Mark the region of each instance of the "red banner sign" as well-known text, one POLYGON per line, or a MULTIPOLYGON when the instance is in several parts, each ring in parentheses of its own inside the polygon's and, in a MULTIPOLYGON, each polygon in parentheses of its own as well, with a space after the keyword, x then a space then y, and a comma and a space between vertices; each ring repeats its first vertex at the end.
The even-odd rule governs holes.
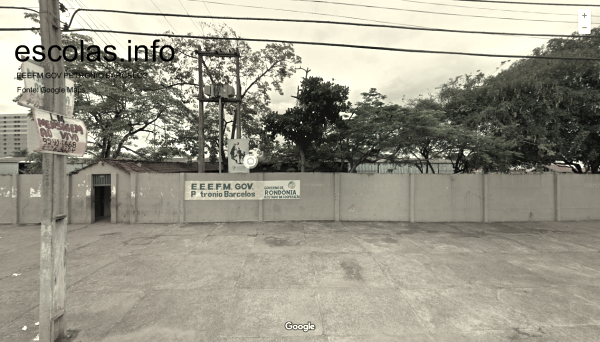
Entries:
POLYGON ((68 117, 51 113, 40 109, 32 109, 37 134, 39 138, 40 147, 33 152, 39 152, 56 154, 81 157, 85 154, 87 146, 87 129, 83 121, 68 117))

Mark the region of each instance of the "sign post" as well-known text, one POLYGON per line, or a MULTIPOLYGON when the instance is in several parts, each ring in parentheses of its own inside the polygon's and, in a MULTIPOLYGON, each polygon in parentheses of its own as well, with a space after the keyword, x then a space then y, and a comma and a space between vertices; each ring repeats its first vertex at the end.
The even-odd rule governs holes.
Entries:
POLYGON ((244 159, 249 153, 249 139, 229 139, 228 142, 228 173, 250 173, 249 169, 244 163, 244 159))
POLYGON ((223 148, 223 132, 222 128, 223 118, 223 108, 222 99, 219 95, 218 100, 220 101, 218 102, 219 106, 219 151, 218 155, 219 169, 219 173, 222 173, 222 154, 221 152, 223 148))
MULTIPOLYGON (((66 251, 67 229, 67 194, 66 155, 43 153, 42 203, 41 234, 40 269, 39 342, 53 342, 57 339, 67 337, 66 308, 66 251)), ((43 66, 45 72, 55 73, 64 75, 64 67, 62 59, 58 59, 62 47, 61 36, 59 4, 59 0, 39 0, 40 27, 41 43, 49 55, 43 66), (60 47, 51 51, 50 46, 60 47)), ((66 97, 62 94, 45 93, 43 107, 46 111, 62 115, 66 114, 66 97)), ((65 88, 64 78, 44 78, 44 87, 49 88, 65 88)))

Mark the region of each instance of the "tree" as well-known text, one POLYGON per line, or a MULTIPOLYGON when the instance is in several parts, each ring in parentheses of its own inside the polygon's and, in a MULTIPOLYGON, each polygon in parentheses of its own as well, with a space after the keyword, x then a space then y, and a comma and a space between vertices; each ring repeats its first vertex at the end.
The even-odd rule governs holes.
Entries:
POLYGON ((27 164, 25 167, 25 173, 28 174, 42 174, 43 172, 43 154, 40 152, 34 152, 36 153, 32 153, 28 154, 27 159, 27 164))
POLYGON ((390 159, 395 160, 410 159, 417 160, 412 162, 422 173, 435 173, 431 160, 443 157, 441 153, 444 143, 452 134, 450 127, 444 123, 444 113, 439 103, 431 99, 418 99, 410 101, 408 106, 401 112, 397 123, 398 133, 392 143, 393 144, 390 148, 390 159))
MULTIPOLYGON (((168 67, 169 62, 140 60, 145 55, 141 53, 137 61, 110 62, 100 58, 93 62, 77 59, 65 65, 66 72, 77 73, 100 73, 105 72, 124 75, 142 75, 138 78, 120 77, 101 78, 83 77, 75 79, 76 85, 82 91, 76 94, 74 116, 84 121, 92 141, 92 147, 87 149, 89 153, 99 158, 118 158, 124 150, 136 153, 133 143, 140 133, 152 133, 152 126, 157 123, 167 124, 177 122, 190 111, 181 100, 182 95, 179 89, 172 87, 164 87, 161 83, 162 70, 168 67)), ((63 44, 72 44, 83 39, 86 47, 93 43, 89 37, 75 34, 65 36, 63 44)), ((105 56, 103 51, 99 51, 100 56, 105 56)))
MULTIPOLYGON (((200 48, 204 51, 236 49, 241 54, 240 61, 241 95, 242 99, 241 112, 242 131, 243 136, 250 139, 250 149, 256 148, 260 141, 260 135, 262 131, 261 118, 269 112, 270 97, 269 92, 274 90, 283 95, 281 86, 284 80, 294 74, 296 66, 301 62, 301 58, 295 54, 293 45, 276 43, 268 44, 262 49, 255 51, 243 40, 204 39, 199 41, 185 38, 169 38, 164 41, 176 49, 177 55, 173 65, 175 70, 163 79, 164 86, 180 87, 185 97, 184 101, 195 111, 186 115, 181 122, 167 124, 166 128, 171 134, 169 139, 191 155, 197 155, 198 127, 197 111, 198 107, 198 84, 195 80, 198 74, 197 58, 194 52, 200 48)), ((224 108, 223 132, 218 132, 218 119, 219 113, 218 104, 208 102, 205 106, 205 137, 210 157, 214 162, 219 152, 224 159, 223 149, 219 150, 218 146, 219 136, 226 137, 227 132, 232 139, 236 130, 234 117, 236 105, 227 103, 224 108)), ((205 58, 203 68, 204 84, 228 84, 235 87, 235 60, 231 58, 205 58)), ((238 34, 226 25, 217 26, 200 22, 203 29, 208 31, 204 35, 217 38, 241 38, 238 34)))
POLYGON ((384 103, 386 96, 379 93, 374 87, 368 93, 361 93, 363 100, 351 108, 350 114, 343 117, 343 125, 333 126, 333 130, 328 133, 326 141, 322 146, 330 152, 328 159, 335 163, 339 162, 339 171, 343 170, 345 161, 349 164, 348 172, 355 172, 359 165, 366 162, 374 162, 381 158, 385 157, 385 150, 398 133, 397 121, 399 114, 403 109, 397 105, 384 103))
POLYGON ((501 141, 488 137, 456 120, 452 120, 443 109, 443 104, 434 97, 412 99, 404 106, 383 103, 385 96, 378 93, 374 88, 368 93, 362 93, 364 101, 359 103, 353 111, 352 116, 346 122, 346 129, 340 131, 340 135, 347 145, 345 158, 351 163, 351 172, 355 172, 357 166, 366 161, 374 162, 380 159, 386 159, 393 163, 409 163, 414 165, 423 173, 435 173, 432 161, 436 159, 445 159, 451 161, 455 173, 470 172, 480 167, 486 162, 489 166, 503 155, 500 146, 501 141))
MULTIPOLYGON (((117 157, 127 154, 139 158, 158 158, 156 154, 165 152, 191 157, 198 154, 198 82, 194 81, 198 74, 197 56, 193 53, 200 48, 204 51, 237 48, 241 55, 240 61, 242 92, 241 116, 244 135, 251 139, 250 148, 257 147, 261 131, 260 118, 269 111, 270 91, 275 90, 283 95, 281 85, 284 79, 292 75, 302 58, 295 55, 292 44, 268 44, 262 49, 254 52, 245 41, 213 39, 199 40, 179 37, 163 39, 158 45, 171 45, 176 52, 172 62, 143 62, 144 54, 135 62, 74 61, 66 64, 66 72, 96 71, 148 73, 149 77, 141 79, 76 79, 76 86, 82 88, 83 94, 77 95, 75 116, 85 120, 94 147, 87 150, 98 158, 117 157), (152 134, 152 143, 155 153, 146 147, 139 151, 134 139, 142 133, 152 134)), ((218 139, 227 132, 231 132, 232 139, 235 128, 233 117, 235 105, 226 105, 222 132, 218 132, 218 109, 216 104, 208 104, 205 113, 205 128, 206 144, 201 150, 208 148, 211 160, 215 160, 218 153, 218 139)), ((204 58, 204 84, 235 84, 235 64, 232 58, 204 58)), ((200 23, 207 36, 238 39, 238 35, 229 26, 200 23)), ((86 48, 94 42, 87 36, 72 34, 63 34, 63 44, 68 45, 83 39, 86 48)), ((26 13, 25 17, 39 22, 38 15, 26 13)))
POLYGON ((350 88, 329 82, 325 82, 319 77, 309 77, 302 80, 301 87, 297 98, 299 105, 289 109, 282 115, 272 112, 266 116, 264 121, 265 129, 273 140, 278 135, 282 136, 286 142, 292 142, 298 150, 300 157, 300 164, 301 172, 305 172, 306 153, 314 143, 319 144, 325 140, 325 132, 329 126, 344 124, 340 113, 347 111, 351 105, 347 100, 350 88))
POLYGON ((360 164, 385 159, 393 163, 409 163, 414 165, 423 173, 436 173, 431 160, 439 158, 450 160, 456 173, 470 172, 485 164, 489 167, 500 158, 502 151, 495 139, 487 137, 463 124, 450 120, 443 110, 443 105, 433 97, 422 99, 409 100, 406 106, 389 103, 385 104, 386 96, 381 94, 374 88, 367 93, 362 93, 363 99, 352 108, 350 115, 344 118, 343 125, 336 125, 326 133, 327 137, 315 153, 321 158, 321 162, 329 161, 339 165, 338 170, 342 171, 344 160, 349 163, 349 172, 355 172, 360 164))
MULTIPOLYGON (((536 166, 559 161, 570 166, 575 173, 600 173, 600 86, 600 63, 584 61, 524 59, 516 62, 507 69, 494 76, 480 77, 480 83, 473 87, 451 92, 446 109, 456 116, 461 116, 471 122, 480 122, 479 126, 487 134, 515 144, 512 165, 536 166)), ((533 56, 580 57, 600 58, 600 47, 597 43, 600 33, 600 28, 594 28, 590 36, 580 36, 575 34, 568 38, 551 39, 546 45, 533 50, 533 56)))
POLYGON ((482 72, 475 75, 466 75, 457 77, 442 85, 438 97, 445 113, 444 119, 455 131, 449 135, 455 137, 447 142, 442 149, 443 158, 450 160, 456 173, 468 173, 481 168, 485 172, 507 172, 522 155, 516 151, 517 143, 516 139, 511 139, 502 133, 510 128, 494 118, 486 109, 487 105, 483 98, 483 86, 488 79, 482 72))
MULTIPOLYGON (((113 56, 107 55, 104 50, 94 44, 93 40, 88 36, 73 33, 62 35, 63 46, 73 45, 79 47, 81 40, 84 45, 80 55, 65 64, 65 73, 102 73, 143 76, 138 78, 122 77, 79 77, 75 79, 75 87, 81 91, 75 94, 74 116, 85 122, 90 139, 87 151, 96 158, 119 158, 125 150, 137 155, 135 143, 141 133, 152 133, 151 128, 157 123, 164 125, 179 121, 190 112, 183 101, 184 93, 177 87, 165 87, 163 80, 165 75, 174 71, 172 63, 159 60, 155 62, 142 50, 132 52, 133 55, 138 55, 138 61, 110 61, 113 56)), ((25 17, 39 23, 38 14, 25 13, 25 17)), ((71 60, 75 51, 65 49, 67 55, 65 59, 71 60)), ((166 145, 172 142, 162 136, 162 143, 166 145)), ((165 58, 170 57, 167 49, 165 58)))
POLYGON ((21 149, 13 151, 12 154, 13 157, 24 157, 28 156, 28 151, 26 147, 25 149, 21 149))

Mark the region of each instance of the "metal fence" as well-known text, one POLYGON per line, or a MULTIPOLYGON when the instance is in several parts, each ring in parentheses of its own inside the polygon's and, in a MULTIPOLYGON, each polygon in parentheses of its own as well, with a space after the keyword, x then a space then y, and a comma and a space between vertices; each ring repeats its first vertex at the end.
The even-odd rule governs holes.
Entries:
MULTIPOLYGON (((421 173, 421 171, 413 164, 405 164, 383 163, 365 163, 357 166, 357 173, 389 173, 398 174, 421 173)), ((452 164, 448 163, 431 163, 436 174, 453 174, 454 172, 452 164)))

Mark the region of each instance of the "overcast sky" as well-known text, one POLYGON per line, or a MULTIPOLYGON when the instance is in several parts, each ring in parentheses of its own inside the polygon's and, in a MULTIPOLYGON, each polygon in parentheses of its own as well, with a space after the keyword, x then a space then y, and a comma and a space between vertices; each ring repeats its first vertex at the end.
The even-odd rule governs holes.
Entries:
MULTIPOLYGON (((448 29, 527 33, 570 34, 577 30, 577 7, 498 4, 441 0, 376 0, 372 1, 340 0, 335 4, 318 1, 286 0, 225 1, 155 0, 134 1, 112 0, 61 0, 72 13, 75 8, 112 9, 136 11, 206 15, 326 20, 367 23, 386 23, 448 29), (401 10, 370 8, 342 5, 342 3, 387 7, 401 10), (452 15, 412 12, 406 10, 446 13, 452 15), (521 19, 515 20, 484 18, 480 16, 521 19), (254 6, 263 8, 242 7, 254 6)), ((389 102, 400 103, 404 96, 410 98, 436 92, 436 88, 455 76, 480 71, 490 75, 507 58, 446 55, 368 50, 334 47, 295 45, 295 51, 303 60, 302 66, 311 69, 310 76, 319 76, 350 87, 350 101, 357 102, 361 93, 373 88, 388 96, 389 102)), ((226 23, 242 37, 351 44, 413 49, 525 55, 548 40, 537 38, 501 36, 342 26, 336 25, 220 20, 214 19, 214 23, 226 23)), ((190 19, 156 17, 103 13, 78 13, 73 28, 107 28, 119 30, 159 33, 169 30, 181 34, 190 33, 203 35, 190 19)), ((20 65, 14 54, 17 46, 23 44, 30 46, 40 44, 39 36, 29 32, 0 32, 0 80, 0 113, 21 113, 27 111, 11 102, 22 83, 14 79, 20 65)), ((281 112, 294 105, 293 95, 304 73, 301 71, 284 83, 284 95, 272 94, 272 109, 281 112)), ((151 45, 152 37, 146 37, 105 34, 99 37, 93 32, 91 35, 98 45, 114 44, 120 54, 130 38, 132 45, 142 44, 151 45)), ((34 22, 23 18, 23 10, 0 9, 0 27, 32 27, 34 22)), ((38 2, 33 0, 2 0, 2 6, 23 6, 38 9, 38 2)), ((592 7, 592 21, 595 28, 600 21, 594 14, 600 7, 592 7)), ((568 3, 572 0, 543 0, 544 3, 568 3)), ((252 49, 260 49, 266 43, 251 43, 252 49)), ((580 0, 589 3, 593 0, 580 0)))

